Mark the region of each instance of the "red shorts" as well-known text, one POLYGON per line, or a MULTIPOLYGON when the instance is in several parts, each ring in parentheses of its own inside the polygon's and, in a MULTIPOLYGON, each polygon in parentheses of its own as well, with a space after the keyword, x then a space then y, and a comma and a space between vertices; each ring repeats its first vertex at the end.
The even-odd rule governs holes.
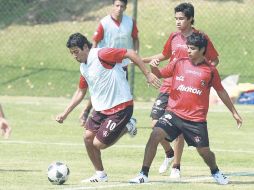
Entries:
POLYGON ((129 121, 133 113, 133 105, 131 105, 120 111, 116 113, 111 115, 107 115, 103 114, 102 113, 97 111, 93 111, 86 124, 86 129, 93 132, 94 133, 96 133, 96 138, 101 142, 107 145, 109 145, 115 142, 119 137, 122 132, 125 128, 126 125, 129 121))

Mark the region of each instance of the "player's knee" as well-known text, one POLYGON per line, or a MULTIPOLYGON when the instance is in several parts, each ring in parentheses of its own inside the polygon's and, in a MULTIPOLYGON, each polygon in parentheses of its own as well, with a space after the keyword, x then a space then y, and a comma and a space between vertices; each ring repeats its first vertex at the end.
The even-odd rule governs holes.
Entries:
POLYGON ((93 145, 96 149, 101 150, 107 148, 107 145, 102 143, 96 138, 95 138, 93 142, 93 145))
POLYGON ((164 130, 158 127, 155 127, 152 132, 150 136, 150 139, 156 142, 160 142, 162 140, 166 137, 165 132, 163 131, 164 130))

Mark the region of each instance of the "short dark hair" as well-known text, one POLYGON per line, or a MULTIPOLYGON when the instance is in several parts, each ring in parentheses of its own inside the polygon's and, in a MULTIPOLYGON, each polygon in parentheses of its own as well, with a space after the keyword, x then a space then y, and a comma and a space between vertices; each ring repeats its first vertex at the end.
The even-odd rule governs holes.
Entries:
MULTIPOLYGON (((125 3, 126 6, 128 4, 128 0, 119 0, 120 1, 124 3, 125 3)), ((116 0, 112 0, 113 4, 114 4, 115 1, 118 1, 116 0)))
POLYGON ((194 24, 194 6, 190 3, 183 3, 179 4, 178 6, 176 6, 174 10, 175 10, 175 14, 177 12, 183 12, 185 16, 186 16, 188 20, 192 17, 193 19, 191 23, 192 24, 194 24))
POLYGON ((207 46, 208 41, 207 40, 207 39, 204 34, 195 32, 194 32, 189 36, 187 38, 187 45, 191 45, 195 46, 199 48, 199 50, 203 48, 205 48, 204 54, 205 54, 207 46))
POLYGON ((75 33, 71 35, 70 36, 68 40, 66 45, 68 48, 77 47, 78 47, 83 50, 83 48, 85 44, 87 45, 89 49, 93 46, 92 45, 85 36, 80 33, 75 33))

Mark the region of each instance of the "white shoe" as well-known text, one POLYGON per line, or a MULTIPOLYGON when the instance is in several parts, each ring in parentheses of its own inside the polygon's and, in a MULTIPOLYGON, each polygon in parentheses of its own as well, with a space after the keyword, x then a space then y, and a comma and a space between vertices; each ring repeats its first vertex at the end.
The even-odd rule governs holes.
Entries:
POLYGON ((212 176, 217 183, 223 185, 225 185, 229 183, 229 179, 222 173, 219 171, 218 172, 212 175, 212 176))
POLYGON ((165 157, 165 158, 159 169, 159 173, 161 174, 166 172, 172 161, 173 161, 174 157, 169 158, 165 157))
POLYGON ((91 183, 96 182, 94 183, 99 182, 108 182, 108 178, 107 175, 103 176, 104 177, 101 177, 96 174, 91 177, 87 179, 81 181, 81 183, 86 183, 93 182, 91 183))
POLYGON ((180 177, 180 170, 176 168, 172 168, 170 175, 170 178, 173 179, 180 179, 181 175, 180 177))
POLYGON ((135 118, 131 118, 129 122, 126 124, 126 128, 128 129, 128 132, 131 137, 133 137, 137 134, 137 130, 136 125, 137 122, 135 118))
POLYGON ((130 180, 129 179, 129 183, 148 183, 149 181, 148 177, 141 173, 139 173, 138 176, 130 180))

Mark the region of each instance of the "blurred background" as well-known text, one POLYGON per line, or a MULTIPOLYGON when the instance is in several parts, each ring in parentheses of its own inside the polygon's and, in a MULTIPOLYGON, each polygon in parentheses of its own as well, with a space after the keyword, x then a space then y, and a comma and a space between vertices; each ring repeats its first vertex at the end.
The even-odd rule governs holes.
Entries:
MULTIPOLYGON (((96 29, 101 18, 110 13, 112 6, 112 0, 0 0, 0 96, 38 96, 61 97, 71 97, 77 86, 79 81, 79 65, 70 55, 65 45, 70 34, 77 32, 81 32, 91 39, 93 34, 96 29)), ((222 79, 230 75, 235 75, 239 76, 239 82, 244 83, 254 83, 254 37, 253 33, 254 25, 254 21, 253 0, 189 0, 195 7, 195 27, 208 35, 219 53, 220 62, 218 69, 222 77, 222 79)), ((132 16, 136 16, 137 25, 139 30, 140 46, 140 54, 142 57, 154 55, 161 52, 169 34, 175 30, 174 7, 184 1, 168 0, 129 0, 127 7, 126 14, 132 16)), ((145 79, 136 67, 135 69, 134 88, 135 99, 147 101, 152 100, 156 97, 158 92, 155 89, 147 88, 145 79)))

